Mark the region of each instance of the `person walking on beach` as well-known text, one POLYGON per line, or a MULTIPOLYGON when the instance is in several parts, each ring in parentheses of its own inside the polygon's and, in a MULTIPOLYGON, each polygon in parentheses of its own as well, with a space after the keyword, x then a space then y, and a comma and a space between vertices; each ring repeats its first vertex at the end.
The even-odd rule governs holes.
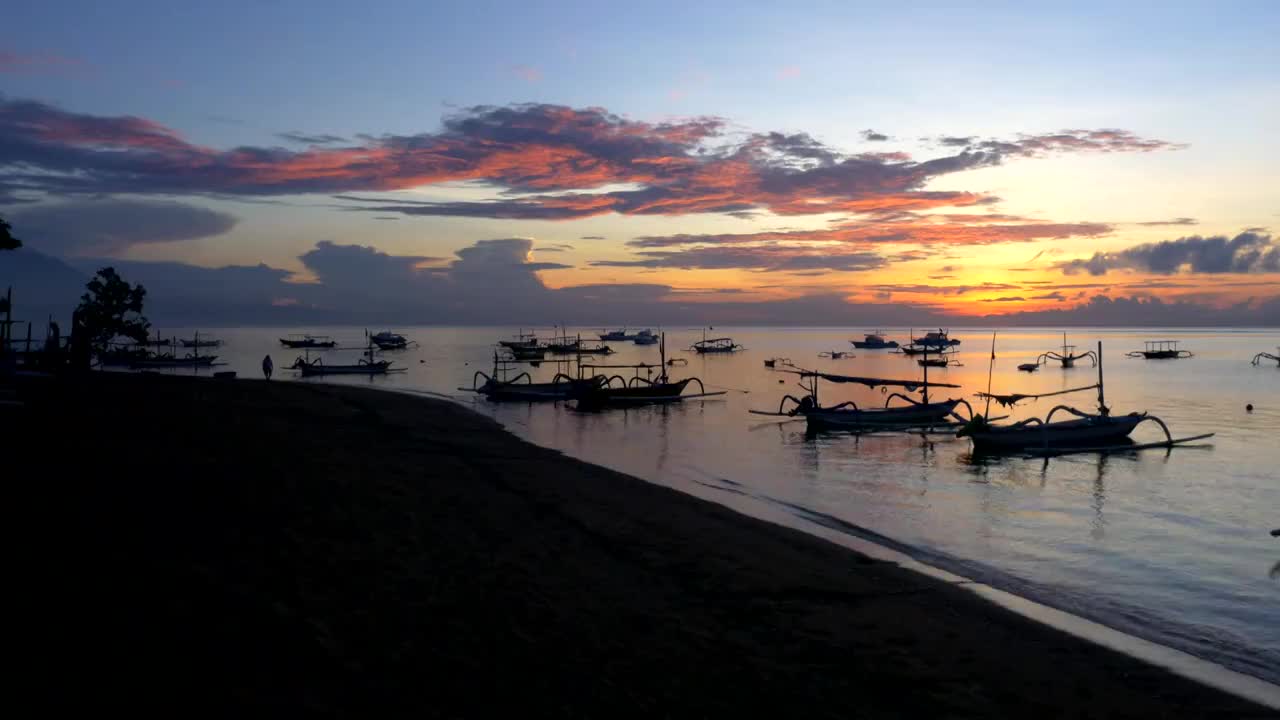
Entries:
POLYGON ((262 364, 262 370, 266 380, 270 380, 273 372, 273 362, 269 354, 264 357, 262 364))

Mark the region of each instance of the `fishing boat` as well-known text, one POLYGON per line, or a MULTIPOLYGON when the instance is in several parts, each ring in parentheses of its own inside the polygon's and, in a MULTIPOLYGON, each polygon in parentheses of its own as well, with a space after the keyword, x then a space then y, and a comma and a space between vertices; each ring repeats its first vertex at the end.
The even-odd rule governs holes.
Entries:
POLYGON ((223 345, 223 340, 212 338, 203 338, 198 335, 191 339, 180 339, 179 342, 183 348, 188 348, 219 347, 223 345))
POLYGON ((543 347, 537 346, 517 346, 507 348, 514 360, 525 362, 536 362, 545 359, 547 350, 543 347))
POLYGON ((501 340, 498 344, 503 347, 510 349, 521 348, 534 348, 538 347, 538 340, 535 333, 524 334, 522 328, 517 334, 514 340, 501 340))
POLYGON ((394 371, 403 372, 392 367, 392 361, 375 359, 375 346, 374 337, 366 332, 366 348, 355 364, 325 364, 322 358, 310 359, 309 348, 303 357, 296 358, 290 369, 296 370, 304 377, 335 375, 383 375, 394 371))
POLYGON ((948 357, 946 353, 940 353, 935 357, 925 356, 917 360, 917 364, 923 367, 939 367, 944 368, 950 366, 958 366, 962 365, 959 361, 948 357))
POLYGON ((1024 372, 1033 373, 1038 371, 1040 367, 1040 363, 1024 363, 1017 366, 1017 369, 1024 372))
POLYGON ((1277 347, 1277 354, 1273 354, 1266 352, 1259 353, 1252 358, 1252 363, 1255 367, 1259 365, 1265 360, 1272 360, 1277 361, 1277 366, 1280 367, 1280 347, 1277 347))
POLYGON ((404 336, 393 332, 385 330, 370 336, 369 340, 381 350, 398 350, 408 348, 411 344, 415 344, 404 336))
POLYGON ((105 367, 129 367, 152 356, 152 353, 145 348, 134 345, 123 345, 115 344, 107 347, 104 351, 97 354, 98 363, 105 367))
POLYGON ((877 330, 875 333, 867 333, 862 341, 853 340, 849 341, 858 349, 882 349, 899 348, 898 341, 886 340, 882 331, 877 330))
POLYGON ((804 417, 809 431, 845 431, 858 432, 952 426, 967 419, 957 414, 957 407, 964 405, 972 418, 972 408, 965 399, 930 400, 929 387, 960 388, 955 384, 929 382, 927 365, 921 380, 903 380, 841 375, 797 368, 778 371, 799 375, 799 387, 807 393, 799 399, 789 394, 781 398, 777 412, 750 410, 752 414, 785 417, 804 417), (824 408, 819 399, 820 380, 836 384, 858 384, 873 388, 899 387, 907 393, 922 392, 920 401, 900 392, 889 393, 883 407, 859 407, 856 402, 848 401, 824 408), (896 398, 906 404, 891 405, 896 398))
POLYGON ((693 377, 673 381, 666 372, 665 343, 661 344, 660 364, 639 363, 630 365, 609 365, 579 364, 579 380, 571 385, 571 394, 578 410, 596 410, 605 408, 673 403, 689 399, 725 395, 725 391, 708 392, 700 379, 693 377), (615 370, 629 370, 634 371, 630 379, 611 373, 615 370), (700 392, 686 395, 684 391, 691 383, 697 383, 700 392))
POLYGON ((938 352, 938 348, 933 346, 923 345, 909 344, 899 346, 898 352, 905 355, 911 356, 928 354, 938 352))
POLYGON ((580 336, 569 336, 565 333, 553 336, 552 339, 545 344, 546 349, 550 352, 556 354, 571 354, 576 353, 581 345, 581 340, 580 336))
POLYGON ((957 339, 951 339, 947 331, 940 329, 935 332, 929 332, 921 337, 912 338, 912 345, 934 348, 948 347, 958 345, 962 342, 957 339))
POLYGON ((765 368, 775 368, 780 362, 784 367, 792 365, 792 361, 788 358, 771 358, 763 361, 765 368))
POLYGON ((848 351, 839 351, 834 350, 821 352, 817 355, 821 358, 830 359, 837 359, 852 358, 856 356, 853 353, 848 351))
POLYGON ((516 369, 518 361, 495 353, 492 374, 477 371, 473 376, 473 384, 471 388, 460 387, 459 390, 478 393, 493 401, 520 401, 531 402, 535 401, 562 400, 569 398, 575 379, 565 373, 557 373, 551 382, 534 383, 530 374, 523 370, 514 375, 510 374, 516 369))
POLYGON ((576 344, 575 348, 571 352, 581 355, 609 355, 615 352, 612 348, 607 345, 602 341, 583 341, 579 339, 576 344))
POLYGON ((1193 357, 1193 353, 1178 348, 1179 341, 1169 340, 1162 340, 1158 341, 1145 341, 1143 350, 1128 352, 1125 357, 1152 359, 1180 359, 1193 357))
POLYGON ((337 343, 328 336, 304 334, 291 334, 286 338, 279 338, 279 342, 286 347, 292 349, 323 349, 334 348, 337 343))
MULTIPOLYGON (((1063 344, 1059 351, 1049 351, 1038 356, 1035 365, 1046 364, 1050 361, 1059 362, 1064 369, 1073 368, 1076 360, 1089 359, 1096 368, 1098 361, 1097 353, 1091 350, 1080 354, 1075 353, 1076 346, 1067 344, 1067 334, 1063 332, 1063 344)), ((1020 370, 1024 366, 1019 366, 1020 370)))
POLYGON ((1098 360, 1098 382, 1089 386, 1036 394, 994 394, 989 391, 978 395, 988 400, 988 411, 991 399, 1009 408, 1027 400, 1092 390, 1097 389, 1097 410, 1091 414, 1066 405, 1055 405, 1043 419, 1033 417, 1010 425, 994 425, 982 415, 975 416, 958 431, 957 437, 968 437, 977 453, 1027 453, 1041 455, 1055 455, 1076 452, 1105 452, 1115 450, 1132 450, 1153 447, 1167 447, 1214 436, 1210 433, 1175 440, 1163 421, 1145 412, 1115 416, 1106 404, 1101 358, 1102 346, 1100 341, 1096 353, 1098 360), (1129 437, 1137 426, 1148 421, 1156 423, 1167 437, 1164 441, 1136 445, 1129 437), (1070 415, 1073 419, 1053 421, 1058 412, 1070 415))
POLYGON ((659 336, 655 334, 648 328, 637 333, 630 338, 635 345, 651 345, 658 344, 659 340, 659 336))
POLYGON ((626 341, 632 339, 627 333, 625 329, 616 330, 603 332, 598 335, 599 340, 604 341, 626 341))
POLYGON ((129 366, 133 369, 151 369, 197 367, 208 367, 214 365, 217 356, 209 355, 189 354, 179 357, 172 353, 158 353, 139 358, 131 362, 129 366))

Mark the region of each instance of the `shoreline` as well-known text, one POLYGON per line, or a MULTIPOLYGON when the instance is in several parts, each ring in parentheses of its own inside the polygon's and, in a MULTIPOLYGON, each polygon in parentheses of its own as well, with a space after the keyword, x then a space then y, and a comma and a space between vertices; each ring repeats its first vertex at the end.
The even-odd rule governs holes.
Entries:
MULTIPOLYGON (((75 621, 67 633, 143 635, 145 648, 173 650, 160 628, 178 632, 199 659, 243 660, 250 645, 278 675, 289 659, 320 672, 286 672, 283 687, 256 685, 254 673, 215 662, 201 677, 229 690, 228 707, 296 707, 298 702, 332 708, 411 707, 423 699, 402 686, 393 700, 374 693, 402 672, 429 669, 459 683, 498 672, 552 707, 615 709, 621 702, 694 714, 744 708, 855 710, 872 717, 931 711, 955 715, 1025 714, 1152 715, 1193 708, 1226 714, 1266 714, 1258 706, 996 607, 971 589, 674 490, 580 461, 516 438, 494 421, 454 403, 407 393, 340 386, 120 375, 56 384, 29 393, 28 440, 72 425, 99 429, 71 444, 84 451, 58 458, 71 473, 45 502, 69 515, 41 533, 76 572, 54 584, 64 590, 106 573, 135 602, 143 589, 181 599, 139 616, 129 603, 107 603, 123 628, 75 621), (150 440, 137 461, 171 469, 171 478, 126 472, 108 489, 88 475, 104 453, 150 440), (192 618, 235 619, 219 634, 188 627, 192 618)), ((474 712, 476 698, 454 697, 443 678, 435 689, 474 712)), ((47 469, 37 456, 19 477, 47 469)), ((54 608, 68 599, 53 592, 54 608)))
MULTIPOLYGON (((966 589, 1005 609, 1042 624, 1168 670, 1184 678, 1204 684, 1280 711, 1280 686, 1267 680, 1077 613, 1055 606, 1044 600, 1033 598, 921 558, 930 554, 924 550, 838 518, 822 517, 841 526, 835 527, 814 517, 794 516, 804 520, 802 528, 782 523, 726 504, 730 510, 772 525, 793 529, 859 553, 966 589)), ((747 496, 754 502, 770 504, 812 516, 816 512, 764 495, 757 495, 709 483, 701 483, 709 488, 747 496)), ((404 393, 452 401, 473 412, 462 399, 443 394, 402 388, 368 388, 374 392, 404 393)), ((598 464, 556 448, 541 446, 589 464, 598 464)), ((527 442, 531 442, 504 425, 504 430, 527 442)), ((628 475, 625 471, 608 468, 628 475)))

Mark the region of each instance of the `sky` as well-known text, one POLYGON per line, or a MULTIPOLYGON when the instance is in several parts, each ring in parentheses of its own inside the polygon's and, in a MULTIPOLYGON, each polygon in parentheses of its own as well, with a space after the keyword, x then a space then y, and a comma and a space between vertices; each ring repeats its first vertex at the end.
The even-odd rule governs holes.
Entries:
POLYGON ((0 211, 27 247, 0 257, 0 280, 36 297, 73 286, 99 266, 113 264, 151 288, 151 311, 216 322, 387 318, 402 322, 767 322, 809 324, 994 320, 1059 323, 1280 325, 1280 124, 1280 6, 1273 2, 988 4, 979 10, 920 3, 652 3, 607 8, 596 3, 265 2, 216 4, 44 2, 10 8, 0 29, 0 211))

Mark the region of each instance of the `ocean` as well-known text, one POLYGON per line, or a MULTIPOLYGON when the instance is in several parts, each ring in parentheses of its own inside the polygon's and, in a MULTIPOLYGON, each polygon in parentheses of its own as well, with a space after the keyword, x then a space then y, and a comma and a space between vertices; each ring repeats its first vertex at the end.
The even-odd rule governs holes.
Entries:
MULTIPOLYGON (((559 403, 492 403, 466 391, 477 371, 490 373, 496 341, 515 335, 517 327, 400 327, 418 346, 382 354, 403 371, 380 377, 327 377, 323 381, 446 395, 492 417, 523 439, 794 528, 827 536, 834 532, 888 544, 923 562, 1274 683, 1280 683, 1280 540, 1268 535, 1280 525, 1280 372, 1274 362, 1251 366, 1256 352, 1276 352, 1280 330, 1190 329, 1070 329, 1066 340, 1081 352, 1103 345, 1107 403, 1117 415, 1144 410, 1164 420, 1176 438, 1214 432, 1213 438, 1179 448, 1045 458, 975 458, 968 440, 945 434, 806 435, 804 423, 754 415, 748 409, 776 410, 783 394, 801 395, 795 376, 767 369, 763 360, 787 357, 797 366, 840 374, 906 379, 922 376, 914 360, 887 350, 854 350, 849 342, 872 329, 719 327, 709 335, 731 337, 745 348, 731 355, 698 355, 687 350, 703 329, 667 329, 667 356, 689 361, 670 370, 674 378, 693 376, 726 395, 666 406, 580 414, 559 403), (1177 361, 1126 358, 1148 340, 1176 340, 1195 356, 1177 361), (853 351, 854 357, 829 359, 830 351, 853 351)), ((1000 393, 1044 393, 1094 384, 1098 374, 1086 359, 1067 370, 1052 362, 1031 375, 1016 367, 1064 344, 1059 329, 1004 329, 997 331, 992 365, 992 329, 952 327, 958 365, 930 369, 930 381, 959 384, 960 390, 932 389, 933 398, 964 397, 981 413, 980 389, 1000 393)), ((235 370, 243 377, 260 377, 262 357, 272 356, 278 379, 293 379, 287 367, 301 352, 284 349, 277 339, 295 331, 329 335, 350 349, 324 353, 327 362, 356 362, 364 336, 362 327, 200 329, 202 334, 223 339, 217 370, 235 370)), ((992 405, 991 415, 1040 416, 1059 403, 1092 411, 1097 395, 1090 391, 1025 402, 1009 410, 992 405)), ((884 393, 860 386, 825 384, 823 404, 853 399, 861 406, 883 404, 884 393)), ((606 363, 657 362, 659 349, 619 341, 606 363)), ((535 380, 549 380, 562 367, 550 362, 529 369, 535 380)), ((1144 423, 1133 435, 1138 442, 1164 437, 1153 423, 1144 423)), ((191 328, 158 328, 164 336, 191 337, 191 328)), ((601 328, 570 328, 569 332, 594 339, 601 328)), ((911 330, 885 328, 890 339, 904 340, 911 330)))

